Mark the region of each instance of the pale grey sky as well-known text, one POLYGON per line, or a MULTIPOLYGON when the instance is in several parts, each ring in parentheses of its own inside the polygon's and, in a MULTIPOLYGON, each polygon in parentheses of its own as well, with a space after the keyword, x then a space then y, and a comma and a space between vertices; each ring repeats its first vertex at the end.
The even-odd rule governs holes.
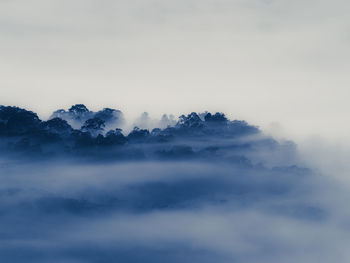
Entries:
POLYGON ((147 110, 154 118, 164 113, 178 114, 193 111, 223 111, 232 118, 245 119, 266 128, 292 136, 318 135, 333 138, 346 138, 350 133, 349 104, 350 84, 350 2, 341 0, 291 0, 144 0, 0 0, 0 104, 21 106, 36 111, 44 118, 57 108, 66 108, 75 103, 84 103, 94 110, 106 106, 119 108, 128 116, 134 117, 147 110))

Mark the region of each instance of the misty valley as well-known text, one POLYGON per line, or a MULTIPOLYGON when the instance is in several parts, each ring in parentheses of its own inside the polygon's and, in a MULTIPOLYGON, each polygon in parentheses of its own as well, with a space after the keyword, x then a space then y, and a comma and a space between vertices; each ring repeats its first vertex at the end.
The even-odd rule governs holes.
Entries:
POLYGON ((347 196, 340 185, 306 166, 301 159, 296 144, 289 141, 278 141, 262 132, 259 128, 240 120, 228 120, 223 113, 191 113, 177 118, 165 115, 158 121, 151 123, 145 114, 132 125, 128 124, 120 110, 105 108, 97 112, 90 111, 84 104, 75 104, 68 110, 58 110, 46 121, 41 120, 36 113, 16 107, 0 106, 0 262, 168 262, 276 262, 283 255, 283 262, 306 262, 305 258, 313 260, 332 255, 330 251, 340 244, 330 242, 331 237, 348 231, 347 218, 340 208, 335 208, 330 204, 347 196), (338 229, 337 221, 343 221, 343 226, 338 229), (297 258, 294 251, 299 251, 297 258))

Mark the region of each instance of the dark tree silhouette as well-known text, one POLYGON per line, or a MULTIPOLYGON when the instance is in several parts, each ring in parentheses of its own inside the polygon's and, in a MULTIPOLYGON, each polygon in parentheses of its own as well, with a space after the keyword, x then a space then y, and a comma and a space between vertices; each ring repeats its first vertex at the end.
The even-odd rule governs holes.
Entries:
MULTIPOLYGON (((136 127, 127 135, 123 134, 121 129, 116 129, 111 124, 119 121, 123 114, 116 109, 106 108, 97 112, 91 112, 84 104, 75 104, 68 111, 59 110, 54 113, 55 117, 47 121, 42 122, 35 113, 16 107, 10 107, 0 106, 0 136, 5 137, 3 146, 8 150, 21 151, 26 154, 31 153, 39 153, 46 157, 50 152, 64 155, 69 154, 76 154, 104 159, 109 158, 117 158, 125 160, 129 158, 171 158, 175 159, 188 158, 204 158, 209 161, 219 158, 231 158, 233 162, 238 162, 237 157, 252 149, 264 148, 273 151, 281 146, 275 140, 258 135, 252 141, 248 135, 261 133, 258 128, 250 125, 244 121, 229 121, 222 112, 213 114, 207 112, 200 114, 193 112, 187 115, 181 115, 176 125, 166 127, 160 122, 161 126, 150 131, 136 127), (247 140, 243 142, 233 140, 246 136, 247 140), (110 130, 105 134, 106 127, 110 130), (229 137, 230 141, 223 141, 229 137)), ((164 114, 162 118, 163 122, 169 121, 164 114)), ((292 146, 287 147, 293 150, 292 146)))
POLYGON ((99 118, 95 117, 90 119, 89 119, 86 121, 85 122, 81 129, 82 131, 89 132, 94 136, 100 134, 104 129, 105 125, 105 121, 99 118))
POLYGON ((185 115, 181 115, 179 118, 179 121, 176 126, 178 127, 185 128, 202 128, 203 126, 203 122, 200 118, 197 113, 193 112, 186 116, 185 115))
POLYGON ((42 123, 44 128, 45 129, 51 132, 60 134, 65 133, 65 134, 68 133, 72 132, 73 129, 72 128, 68 123, 67 121, 57 117, 42 123))
POLYGON ((41 121, 36 114, 30 111, 16 107, 6 106, 0 106, 0 134, 10 136, 21 135, 34 132, 41 129, 40 128, 41 121))
POLYGON ((204 118, 205 120, 205 122, 213 123, 218 124, 226 124, 228 120, 227 119, 223 113, 218 113, 218 112, 213 115, 211 113, 207 113, 204 118))
POLYGON ((139 142, 144 142, 149 138, 150 134, 150 132, 146 129, 141 129, 137 127, 134 127, 134 128, 127 137, 130 141, 139 142))
POLYGON ((110 124, 116 123, 120 124, 124 121, 122 112, 118 110, 109 108, 105 108, 102 110, 97 112, 94 116, 95 117, 105 121, 105 123, 112 123, 110 124))
POLYGON ((127 140, 125 136, 122 134, 122 130, 120 129, 114 129, 116 130, 112 130, 108 131, 105 137, 104 141, 106 145, 120 145, 125 144, 127 140))
POLYGON ((88 108, 83 104, 76 104, 72 106, 69 110, 70 113, 79 115, 80 114, 84 113, 89 112, 88 108))

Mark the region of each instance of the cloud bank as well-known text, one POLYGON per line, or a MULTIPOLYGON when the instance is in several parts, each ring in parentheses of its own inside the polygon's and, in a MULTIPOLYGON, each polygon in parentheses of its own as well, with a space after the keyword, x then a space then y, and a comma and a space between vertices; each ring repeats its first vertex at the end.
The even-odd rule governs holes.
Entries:
POLYGON ((0 106, 1 159, 0 186, 0 260, 4 262, 165 262, 347 262, 350 256, 347 250, 350 216, 343 202, 349 197, 346 186, 303 166, 295 144, 288 142, 281 143, 263 134, 258 128, 243 121, 230 121, 221 113, 210 113, 181 115, 176 122, 164 128, 135 128, 125 135, 121 128, 124 122, 123 114, 119 110, 109 109, 94 112, 79 103, 66 110, 56 111, 49 120, 43 121, 33 112, 16 107, 0 106))

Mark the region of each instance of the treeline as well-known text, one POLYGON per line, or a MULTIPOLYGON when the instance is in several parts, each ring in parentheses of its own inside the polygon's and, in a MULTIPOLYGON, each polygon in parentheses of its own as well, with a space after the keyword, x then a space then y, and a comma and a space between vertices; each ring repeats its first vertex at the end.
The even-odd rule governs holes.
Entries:
MULTIPOLYGON (((0 134, 3 143, 3 147, 8 153, 13 152, 53 155, 58 153, 88 155, 101 155, 103 151, 108 152, 118 158, 129 158, 129 155, 141 157, 152 155, 162 156, 168 158, 182 157, 186 158, 197 153, 205 151, 205 156, 212 155, 225 148, 221 143, 260 133, 258 128, 250 125, 243 121, 229 121, 223 113, 212 114, 207 112, 199 114, 194 112, 187 115, 181 115, 175 123, 164 128, 155 128, 151 130, 134 127, 127 135, 123 132, 122 128, 125 123, 123 113, 119 110, 108 108, 96 112, 90 111, 84 104, 75 104, 67 111, 62 109, 54 112, 48 121, 41 120, 36 113, 18 107, 6 106, 0 106, 0 134)), ((246 142, 237 144, 236 140, 236 148, 249 147, 246 142)), ((264 142, 273 145, 277 143, 272 140, 264 140, 264 142)), ((162 121, 167 121, 167 117, 163 116, 162 121)))

